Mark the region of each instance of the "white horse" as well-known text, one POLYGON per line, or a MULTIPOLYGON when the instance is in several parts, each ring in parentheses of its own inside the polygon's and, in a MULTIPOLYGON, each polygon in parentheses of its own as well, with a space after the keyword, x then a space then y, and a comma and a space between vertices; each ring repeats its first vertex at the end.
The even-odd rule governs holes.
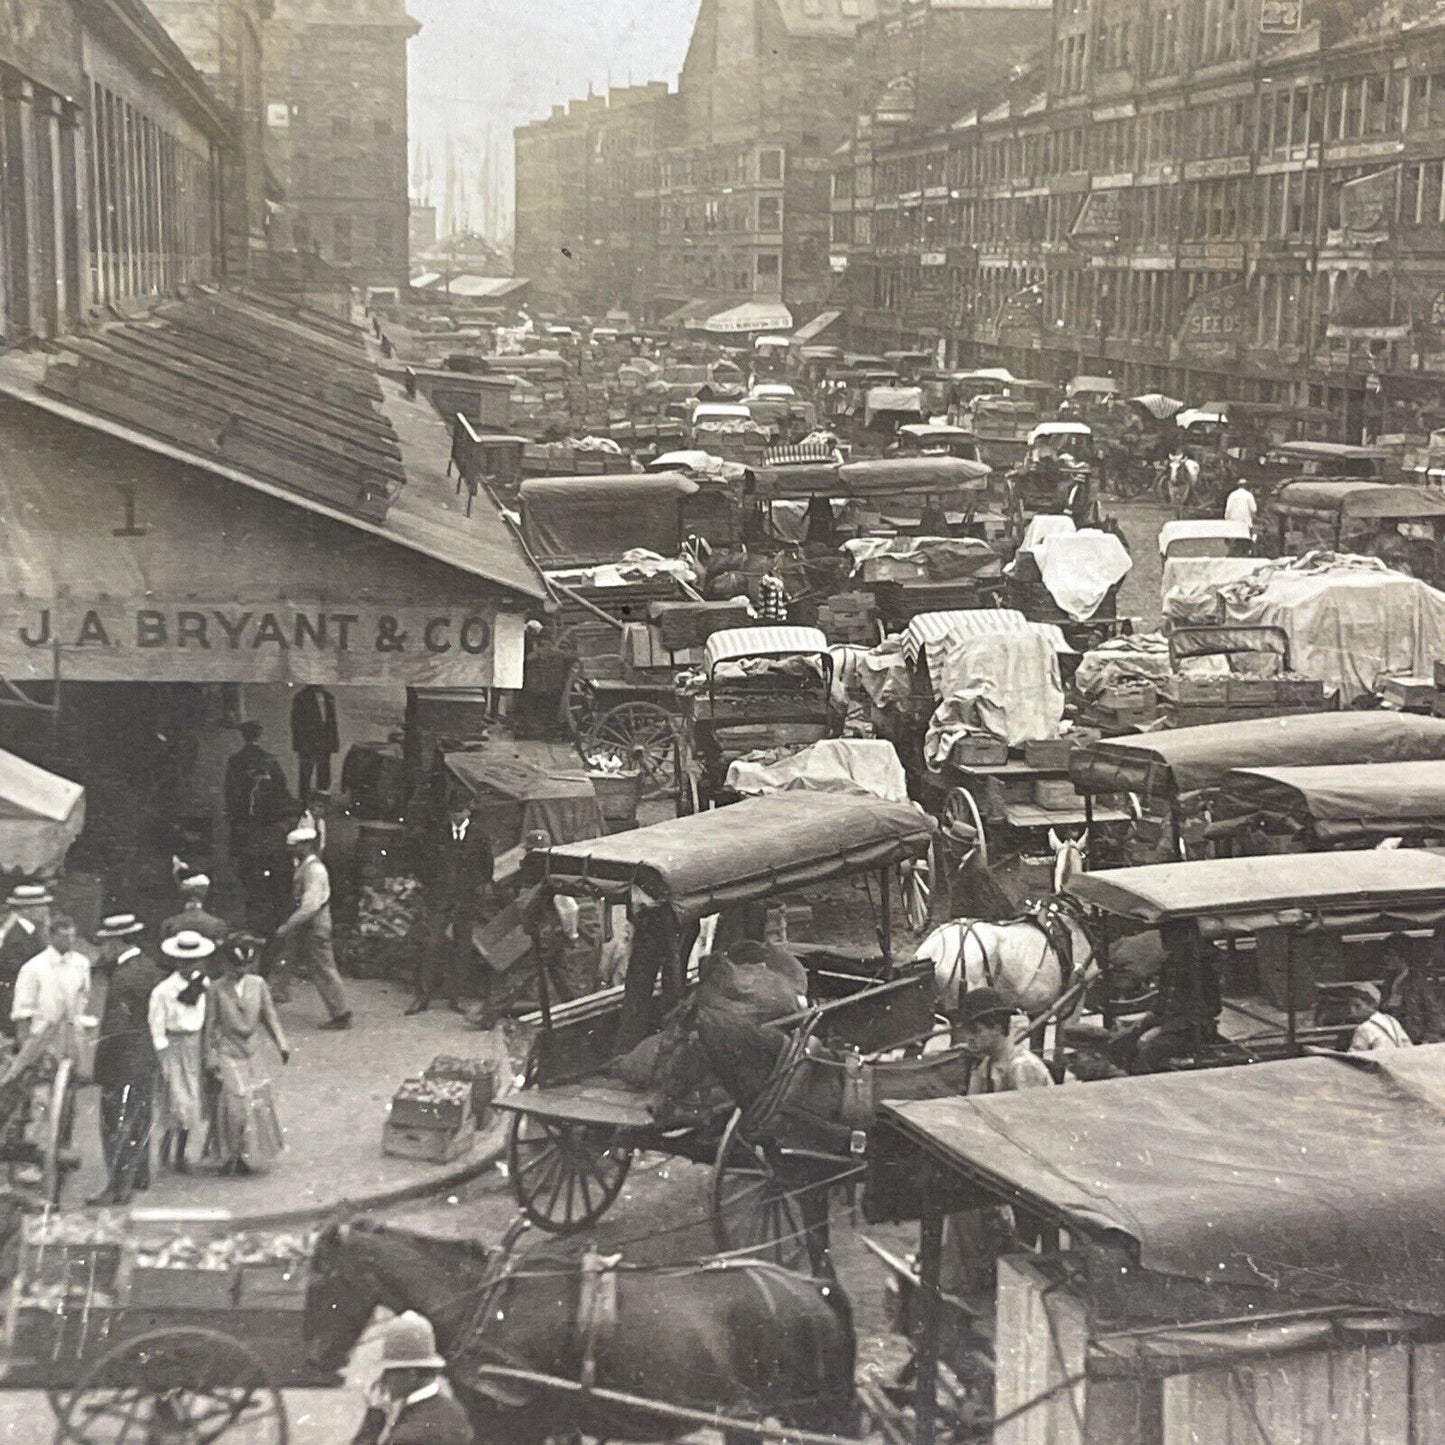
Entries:
POLYGON ((1055 897, 1044 904, 1042 914, 1048 929, 1066 929, 1071 945, 1071 969, 1061 958, 1046 929, 1031 916, 996 923, 980 919, 958 919, 938 927, 923 940, 914 959, 933 963, 935 1003, 945 1015, 955 1014, 964 992, 985 986, 997 989, 1007 1001, 1032 1017, 1045 1012, 1074 980, 1096 973, 1093 944, 1077 913, 1059 896, 1069 879, 1084 868, 1084 853, 1079 841, 1061 838, 1051 831, 1050 840, 1055 852, 1053 883, 1055 897))

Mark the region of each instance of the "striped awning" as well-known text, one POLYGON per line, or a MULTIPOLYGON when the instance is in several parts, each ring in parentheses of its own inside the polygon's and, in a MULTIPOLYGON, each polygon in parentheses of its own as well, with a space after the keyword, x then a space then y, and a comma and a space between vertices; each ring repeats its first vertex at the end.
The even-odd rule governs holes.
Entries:
POLYGON ((1073 652, 1057 625, 1030 621, 1015 609, 971 609, 920 614, 911 620, 903 636, 903 653, 909 664, 916 664, 921 651, 927 660, 930 676, 936 679, 940 676, 943 657, 957 643, 1000 633, 1021 635, 1033 633, 1044 636, 1059 653, 1073 652))
POLYGON ((772 657, 796 655, 827 655, 831 649, 826 637, 820 629, 800 626, 760 626, 720 630, 712 634, 706 644, 704 657, 705 667, 710 670, 721 662, 754 657, 772 657))

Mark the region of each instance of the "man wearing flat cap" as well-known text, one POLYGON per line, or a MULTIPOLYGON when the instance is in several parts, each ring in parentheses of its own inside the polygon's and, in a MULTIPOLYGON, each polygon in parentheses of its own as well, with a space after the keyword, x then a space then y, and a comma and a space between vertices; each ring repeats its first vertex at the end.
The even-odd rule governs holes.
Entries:
POLYGON ((94 1077, 100 1088, 100 1131, 108 1183, 91 1205, 127 1205, 134 1191, 149 1189, 151 1178, 150 1142, 159 1066, 148 1020, 151 995, 167 975, 143 945, 144 926, 134 914, 124 913, 105 917, 94 937, 101 950, 97 967, 109 975, 95 1058, 94 1077))
POLYGON ((50 910, 54 900, 48 888, 41 883, 20 883, 13 888, 6 900, 6 915, 0 922, 0 1009, 0 1020, 10 1020, 15 983, 22 966, 43 949, 46 944, 50 910))
POLYGON ((334 957, 332 939, 331 894, 329 874, 317 851, 317 834, 314 828, 296 827, 287 836, 286 842, 293 861, 293 911, 278 928, 275 940, 297 969, 310 976, 330 1017, 321 1028, 342 1031, 351 1027, 352 1015, 334 957))
POLYGON ((981 987, 966 991, 959 1007, 956 1030, 959 1041, 973 1061, 968 1088, 969 1096, 1009 1092, 1052 1085, 1054 1081, 1043 1061, 1012 1035, 1011 1024, 1016 1009, 994 988, 981 987))

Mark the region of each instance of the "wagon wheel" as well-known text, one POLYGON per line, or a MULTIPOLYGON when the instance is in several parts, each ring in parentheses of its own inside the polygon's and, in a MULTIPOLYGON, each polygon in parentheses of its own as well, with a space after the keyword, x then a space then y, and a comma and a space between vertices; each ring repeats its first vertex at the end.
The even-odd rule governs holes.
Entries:
POLYGON ((596 694, 592 683, 587 679, 579 663, 573 665, 562 691, 560 706, 561 722, 571 736, 578 739, 584 736, 596 715, 596 694))
POLYGON ((675 787, 674 729, 672 715, 657 703, 636 700, 618 704, 596 720, 577 744, 588 761, 603 757, 617 757, 624 767, 638 767, 643 774, 648 796, 670 795, 675 787))
POLYGON ((918 859, 904 860, 899 866, 899 885, 905 917, 909 928, 916 933, 924 932, 931 917, 934 879, 933 861, 931 852, 918 859))
POLYGON ((140 1335, 115 1347, 95 1362, 64 1401, 55 1441, 86 1445, 209 1445, 224 1438, 239 1445, 287 1445, 289 1435, 285 1404, 258 1357, 238 1339, 219 1332, 195 1329, 168 1329, 140 1335))
POLYGON ((43 1129, 41 1183, 44 1200, 52 1206, 58 1206, 67 1179, 77 1163, 69 1151, 74 1119, 75 1095, 72 1059, 62 1058, 58 1062, 47 1100, 43 1129))
POLYGON ((520 1113, 513 1119, 508 1142, 509 1168, 516 1198, 530 1220, 548 1232, 567 1233, 589 1226, 602 1216, 620 1192, 633 1158, 632 1149, 624 1143, 619 1129, 520 1113))
POLYGON ((741 1131, 742 1110, 734 1110, 725 1128, 715 1156, 711 1188, 711 1214, 714 1240, 720 1252, 747 1250, 750 1258, 770 1260, 786 1268, 808 1271, 808 1253, 800 1203, 775 1172, 765 1149, 744 1138, 741 1131))

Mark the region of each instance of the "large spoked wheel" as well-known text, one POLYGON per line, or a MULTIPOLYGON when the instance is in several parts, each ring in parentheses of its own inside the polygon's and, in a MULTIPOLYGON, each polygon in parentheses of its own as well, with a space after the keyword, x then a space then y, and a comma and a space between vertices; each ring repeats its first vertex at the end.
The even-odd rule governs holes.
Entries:
POLYGON ((619 1194, 631 1165, 633 1153, 617 1129, 519 1113, 513 1120, 508 1144, 510 1172, 516 1197, 530 1221, 548 1232, 565 1233, 588 1227, 602 1216, 619 1194))
POLYGON ((11 1189, 52 1207, 59 1206, 67 1180, 78 1164, 70 1148, 75 1113, 75 1086, 72 1060, 64 1058, 57 1061, 51 1078, 30 1085, 28 1104, 9 1128, 6 1138, 6 1172, 11 1189))
POLYGON ((615 758, 623 768, 637 767, 643 773, 645 793, 651 797, 672 795, 675 789, 675 754, 673 720, 668 711, 656 703, 633 700, 613 707, 596 720, 580 739, 579 748, 589 762, 605 758, 615 758))
POLYGON ((809 1261, 801 1201, 775 1171, 765 1148, 745 1138, 741 1130, 742 1110, 734 1111, 724 1131, 715 1156, 711 1189, 711 1216, 715 1243, 720 1252, 747 1251, 750 1258, 770 1260, 788 1269, 807 1270, 809 1261))
POLYGON ((584 676, 580 664, 574 664, 564 685, 561 700, 561 719, 569 734, 575 739, 583 738, 590 728, 596 715, 596 692, 591 682, 584 676))
POLYGON ((225 1439, 228 1445, 287 1445, 290 1436, 284 1403, 257 1356, 238 1339, 210 1330, 173 1329, 144 1334, 125 1342, 100 1357, 60 1405, 57 1445, 207 1445, 225 1439))
POLYGON ((931 918, 934 889, 934 870, 931 852, 920 858, 904 861, 899 866, 899 883, 905 917, 911 932, 920 933, 925 930, 931 918))

